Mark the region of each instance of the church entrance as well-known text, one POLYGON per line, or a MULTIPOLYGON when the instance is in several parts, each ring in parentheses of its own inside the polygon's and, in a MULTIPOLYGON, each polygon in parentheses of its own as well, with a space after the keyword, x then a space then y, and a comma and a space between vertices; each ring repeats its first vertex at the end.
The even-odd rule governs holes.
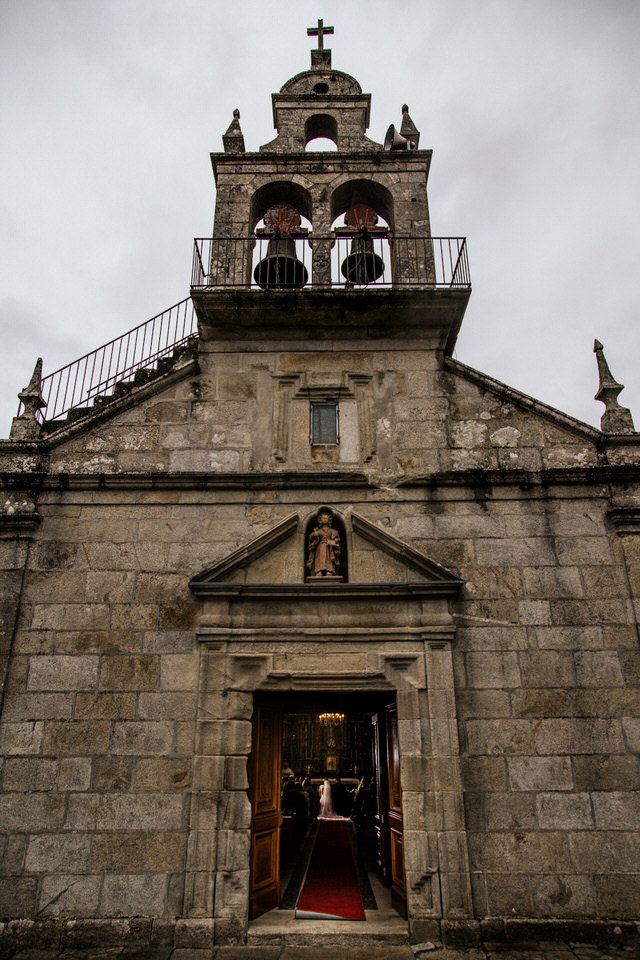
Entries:
POLYGON ((296 919, 365 919, 365 911, 392 910, 406 918, 402 807, 396 700, 394 691, 343 692, 306 692, 293 693, 255 693, 252 727, 252 748, 248 766, 252 814, 250 874, 250 916, 252 920, 274 909, 293 911, 296 919), (344 885, 337 895, 336 884, 344 885))

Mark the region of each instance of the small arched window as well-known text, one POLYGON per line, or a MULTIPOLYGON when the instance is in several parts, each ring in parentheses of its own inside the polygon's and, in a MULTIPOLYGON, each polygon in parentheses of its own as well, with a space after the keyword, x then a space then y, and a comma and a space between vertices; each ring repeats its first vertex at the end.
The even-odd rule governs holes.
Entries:
POLYGON ((318 151, 337 150, 338 144, 338 127, 337 122, 334 117, 326 114, 317 114, 306 119, 305 126, 305 149, 318 151))

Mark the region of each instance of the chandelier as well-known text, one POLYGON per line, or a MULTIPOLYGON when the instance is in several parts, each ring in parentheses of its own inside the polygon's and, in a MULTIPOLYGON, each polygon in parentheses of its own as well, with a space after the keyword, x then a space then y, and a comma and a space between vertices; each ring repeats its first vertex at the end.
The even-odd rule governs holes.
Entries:
POLYGON ((332 712, 327 712, 319 715, 318 720, 322 726, 336 726, 342 724, 345 719, 345 714, 332 712))

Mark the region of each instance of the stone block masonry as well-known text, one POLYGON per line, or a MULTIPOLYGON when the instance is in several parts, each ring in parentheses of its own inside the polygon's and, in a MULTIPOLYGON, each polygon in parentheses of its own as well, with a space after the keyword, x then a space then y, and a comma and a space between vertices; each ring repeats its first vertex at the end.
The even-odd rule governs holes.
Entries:
MULTIPOLYGON (((294 76, 273 99, 277 137, 256 154, 246 153, 237 117, 212 161, 217 184, 216 238, 248 237, 275 204, 288 204, 312 225, 312 288, 251 290, 249 241, 234 261, 213 257, 193 295, 199 327, 188 362, 166 360, 146 383, 118 387, 117 396, 41 431, 36 416, 42 398, 35 374, 11 440, 0 442, 0 926, 21 947, 138 946, 174 950, 174 960, 251 943, 250 906, 277 902, 277 718, 297 697, 356 696, 389 718, 388 762, 395 811, 381 810, 382 855, 389 848, 395 903, 406 897, 405 944, 440 938, 476 949, 482 939, 632 940, 640 913, 640 599, 640 443, 628 414, 610 416, 619 387, 598 358, 606 431, 595 430, 451 358, 471 290, 434 284, 429 256, 402 258, 396 239, 431 237, 426 187, 431 151, 386 149, 367 138, 369 99, 352 77, 330 68, 330 51, 317 50, 312 69, 294 76), (329 231, 361 204, 389 227, 393 282, 380 288, 331 286, 329 231), (340 570, 308 580, 309 528, 321 508, 330 510, 341 544, 340 570), (310 439, 311 402, 331 403, 340 442, 320 445, 310 439), (305 154, 306 142, 324 131, 334 137, 339 153, 305 154), (258 751, 262 705, 273 706, 270 754, 258 751), (258 828, 272 789, 272 834, 258 828)), ((405 132, 418 135, 405 109, 405 132)))

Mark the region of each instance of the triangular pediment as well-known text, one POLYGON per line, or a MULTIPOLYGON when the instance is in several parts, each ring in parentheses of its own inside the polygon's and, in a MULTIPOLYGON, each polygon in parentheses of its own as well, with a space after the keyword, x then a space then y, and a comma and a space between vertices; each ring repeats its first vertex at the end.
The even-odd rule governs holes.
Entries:
POLYGON ((298 514, 294 512, 266 531, 192 578, 189 587, 197 596, 217 595, 257 597, 278 596, 373 597, 406 595, 454 596, 463 584, 453 573, 409 544, 386 531, 364 516, 352 512, 346 525, 348 554, 344 566, 349 576, 343 579, 311 580, 305 576, 306 543, 303 525, 298 514))

